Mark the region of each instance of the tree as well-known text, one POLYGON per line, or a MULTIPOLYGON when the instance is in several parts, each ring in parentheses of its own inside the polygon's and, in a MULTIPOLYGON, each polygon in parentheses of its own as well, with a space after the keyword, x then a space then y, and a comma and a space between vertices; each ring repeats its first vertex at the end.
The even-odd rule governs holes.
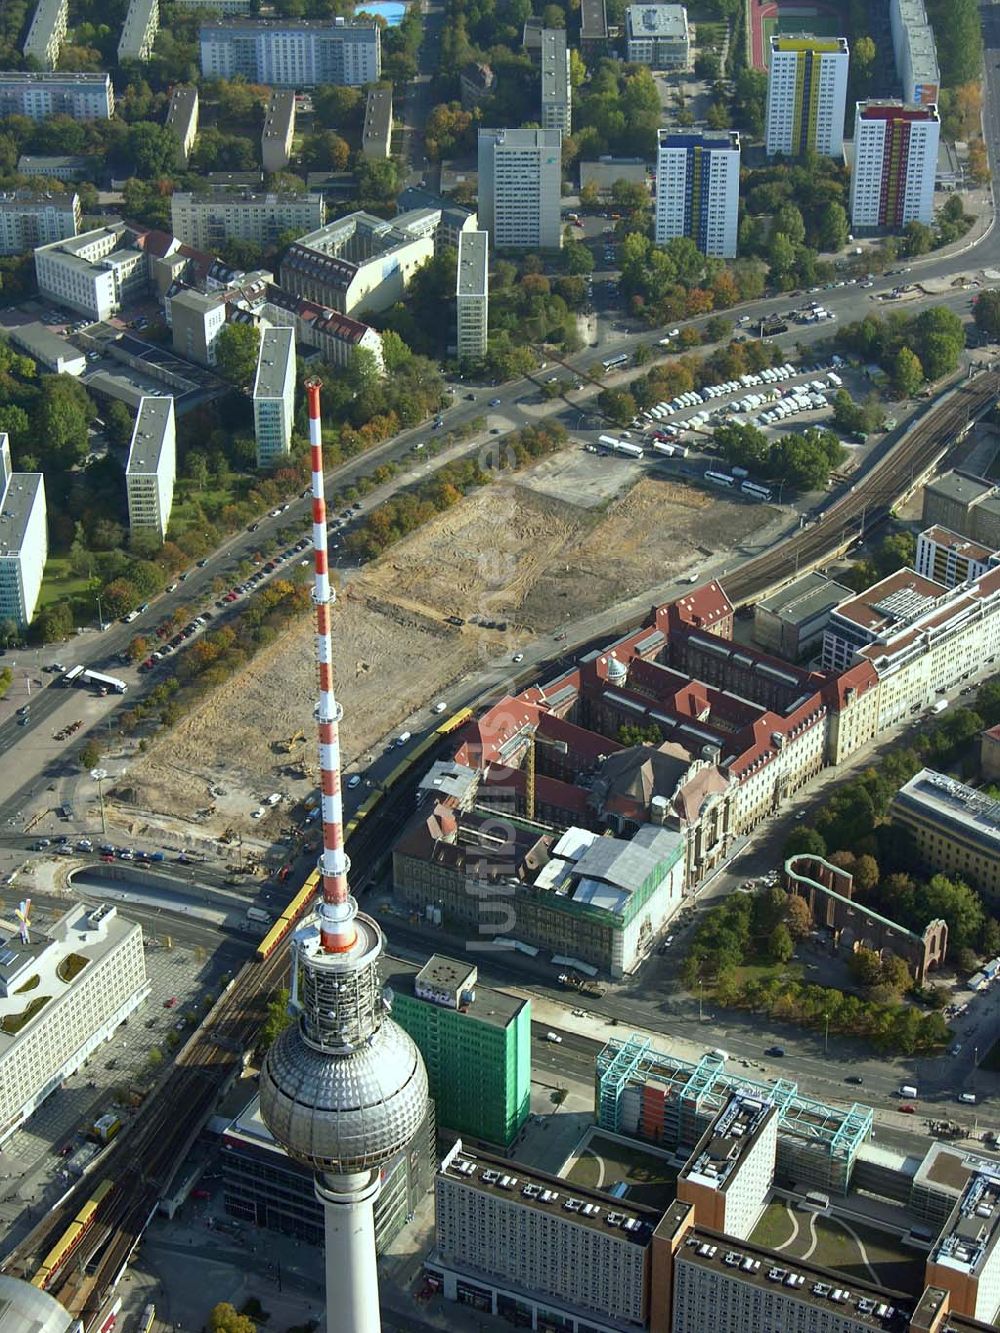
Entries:
POLYGON ((129 127, 126 143, 126 153, 134 165, 136 176, 143 180, 149 180, 160 177, 169 177, 175 165, 177 150, 177 141, 172 131, 155 122, 141 121, 129 127))
POLYGON ((856 981, 864 988, 869 989, 879 984, 882 978, 882 964, 880 956, 876 951, 863 947, 858 947, 849 961, 849 968, 856 981))
POLYGON ((978 329, 989 334, 993 337, 1000 336, 1000 289, 995 288, 980 292, 975 299, 973 310, 975 323, 978 329))
POLYGON ((923 368, 917 355, 908 347, 902 345, 896 353, 891 366, 890 374, 894 389, 903 399, 915 396, 924 380, 923 368))
POLYGON ((150 651, 150 641, 145 637, 141 635, 137 635, 130 642, 127 647, 126 651, 130 661, 134 663, 141 661, 147 656, 150 651))
POLYGON ((350 147, 346 140, 332 130, 323 130, 307 136, 302 145, 302 169, 307 172, 340 171, 346 170, 350 157, 350 147))
POLYGON ((866 79, 870 77, 871 67, 875 59, 877 52, 876 44, 870 36, 865 35, 855 39, 852 52, 853 63, 860 74, 866 79))
POLYGON ((238 387, 244 387, 251 383, 256 371, 261 337, 259 329, 254 325, 230 323, 225 325, 219 334, 216 345, 216 365, 220 374, 238 387))
POLYGON ((831 200, 820 211, 817 227, 817 239, 820 249, 827 251, 838 251, 846 245, 850 229, 846 211, 841 203, 831 200))
POLYGON ((41 395, 33 415, 34 444, 43 471, 66 471, 84 460, 88 449, 88 426, 94 414, 92 402, 83 386, 70 375, 45 375, 41 381, 41 395))
POLYGON ((813 924, 813 917, 806 898, 797 894, 790 894, 788 898, 785 910, 785 924, 792 939, 799 940, 806 937, 812 928, 813 924))
POLYGON ((280 988, 271 998, 268 1003, 258 1039, 258 1053, 262 1056, 270 1046, 292 1021, 288 1008, 289 1000, 289 990, 280 988))
POLYGON ((359 202, 363 208, 386 207, 394 200, 399 191, 400 184, 398 166, 394 159, 364 159, 359 163, 356 171, 359 202))
POLYGON ((904 229, 903 235, 905 246, 905 251, 908 257, 916 257, 927 253, 933 248, 934 238, 933 230, 925 224, 915 219, 909 222, 904 229))
POLYGON ((966 945, 972 945, 979 939, 985 923, 985 912, 978 897, 969 886, 960 880, 953 881, 939 874, 932 877, 928 884, 917 889, 916 909, 924 922, 939 917, 944 919, 948 925, 949 943, 954 947, 960 948, 966 945))
POLYGON ((68 602, 57 602, 50 604, 43 609, 36 622, 41 639, 45 643, 57 642, 69 638, 74 628, 72 612, 68 602))
POLYGON ((854 886, 856 891, 868 894, 877 887, 879 880, 879 867, 874 857, 869 854, 862 854, 857 857, 853 869, 854 886))
POLYGON ((126 448, 130 443, 134 425, 134 416, 120 400, 112 399, 107 405, 104 415, 106 434, 110 443, 117 448, 126 448))
POLYGON ((234 1306, 228 1302, 219 1302, 210 1312, 207 1325, 209 1333, 257 1333, 257 1326, 249 1316, 237 1312, 234 1306))
POLYGON ((783 923, 779 923, 772 931, 768 940, 768 950, 770 958, 776 963, 783 964, 789 961, 794 953, 794 942, 787 926, 783 923))
POLYGON ((88 739, 79 753, 79 762, 82 769, 89 771, 97 766, 100 760, 102 752, 98 743, 93 739, 88 739))
POLYGON ((784 861, 795 855, 809 855, 825 857, 827 853, 827 844, 821 833, 816 828, 800 825, 791 831, 785 843, 782 854, 784 861))
POLYGON ((904 959, 890 952, 883 957, 881 968, 880 984, 884 986, 897 996, 904 994, 912 988, 913 980, 910 970, 904 959))

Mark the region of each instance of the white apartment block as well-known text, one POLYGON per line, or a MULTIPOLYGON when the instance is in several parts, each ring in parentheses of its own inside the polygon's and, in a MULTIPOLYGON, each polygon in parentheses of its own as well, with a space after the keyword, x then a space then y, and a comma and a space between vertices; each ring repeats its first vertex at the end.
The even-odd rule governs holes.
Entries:
POLYGON ((934 34, 926 14, 924 0, 890 0, 889 9, 890 27, 897 75, 902 86, 904 101, 919 104, 937 104, 939 99, 940 77, 934 34))
POLYGON ((481 361, 486 355, 488 336, 488 234, 484 231, 463 232, 459 240, 456 291, 457 315, 457 353, 460 360, 481 361))
POLYGON ((135 243, 135 235, 122 222, 80 234, 74 238, 37 248, 34 253, 36 276, 40 293, 58 304, 88 316, 95 321, 105 320, 142 295, 148 284, 147 255, 135 243))
POLYGON ((39 0, 23 48, 24 57, 35 59, 43 70, 53 70, 57 63, 60 51, 68 29, 68 0, 39 0))
POLYGON ((9 438, 5 432, 0 434, 0 621, 10 620, 22 629, 31 623, 37 602, 47 556, 47 521, 44 479, 42 473, 14 473, 12 465, 9 438))
POLYGON ((374 159, 388 159, 391 155, 391 145, 393 125, 393 93, 392 86, 370 89, 367 96, 361 143, 361 150, 364 157, 374 159))
POLYGON ((659 1213, 627 1201, 618 1202, 557 1178, 526 1170, 510 1160, 469 1152, 459 1139, 442 1163, 436 1179, 436 1243, 425 1270, 438 1279, 446 1299, 464 1301, 528 1327, 554 1327, 553 1323, 537 1324, 539 1315, 556 1314, 559 1329, 615 1330, 644 1327, 649 1317, 650 1248, 659 1213))
POLYGON ((186 167, 197 137, 199 121, 199 90, 193 85, 178 85, 172 90, 165 127, 175 135, 178 143, 177 158, 179 166, 186 167))
POLYGON ((106 73, 44 73, 1 71, 0 76, 0 116, 22 115, 30 119, 38 120, 60 113, 79 120, 94 119, 110 119, 114 111, 114 94, 110 76, 106 73))
POLYGON ((950 589, 961 583, 977 579, 1000 563, 998 553, 990 548, 940 526, 935 525, 921 532, 917 539, 915 567, 918 574, 950 589))
POLYGON ((478 139, 478 212, 480 228, 488 232, 494 249, 558 249, 562 243, 560 207, 561 197, 561 131, 553 129, 480 129, 478 139))
POLYGON ((294 139, 296 115, 295 92, 291 89, 277 89, 272 92, 266 114, 261 137, 262 164, 265 172, 281 172, 288 166, 294 139))
POLYGON ((38 246, 77 236, 82 216, 79 198, 75 193, 51 194, 36 194, 26 191, 0 194, 0 255, 19 255, 38 246))
POLYGON ((281 287, 288 293, 342 314, 356 316, 366 311, 376 312, 388 308, 402 298, 414 272, 435 254, 434 228, 410 227, 400 217, 391 222, 362 211, 344 216, 291 244, 281 263, 281 287))
POLYGON ((204 76, 230 79, 241 74, 251 82, 300 89, 325 84, 357 86, 377 82, 381 71, 380 29, 373 22, 338 19, 331 21, 250 20, 230 19, 204 23, 199 33, 201 69, 204 76))
POLYGON ((171 226, 173 235, 181 242, 210 253, 216 253, 229 239, 251 240, 266 248, 285 232, 306 233, 322 226, 326 216, 325 200, 321 194, 271 193, 254 193, 247 191, 212 191, 204 194, 176 191, 171 198, 171 226))
POLYGON ((204 295, 192 290, 182 290, 170 297, 167 309, 172 335, 172 349, 181 356, 204 366, 214 366, 216 361, 216 343, 227 319, 226 302, 223 294, 204 295))
POLYGON ((825 156, 840 157, 843 151, 843 136, 849 57, 847 38, 824 38, 812 36, 775 36, 771 38, 765 142, 767 154, 800 155, 810 150, 825 156))
POLYGON ((254 421, 258 468, 267 467, 276 459, 289 453, 291 442, 296 375, 295 341, 292 329, 280 327, 263 329, 253 392, 254 421))
POLYGON ((126 479, 130 530, 154 531, 161 541, 165 539, 172 507, 176 470, 176 428, 173 396, 142 398, 134 427, 126 469, 126 479))
POLYGON ((118 916, 116 906, 75 904, 45 933, 30 932, 27 943, 16 935, 7 940, 0 957, 0 1013, 8 1029, 22 1020, 17 1032, 0 1031, 0 1142, 4 1141, 69 1076, 81 1067, 101 1044, 107 1041, 149 995, 141 927, 118 916), (34 1013, 27 1012, 36 998, 45 997, 47 1002, 34 1013))
POLYGON ((119 63, 129 60, 145 62, 151 57, 160 24, 159 0, 130 0, 117 52, 119 63))
POLYGON ((737 249, 740 155, 740 140, 736 131, 694 132, 659 130, 658 136, 657 170, 655 200, 655 240, 660 246, 677 237, 690 237, 704 254, 726 258, 735 257, 737 249))
POLYGON ((646 64, 655 69, 682 69, 688 66, 690 55, 690 40, 687 11, 682 4, 667 4, 642 3, 627 6, 626 14, 627 59, 631 62, 646 64))
POLYGON ((541 124, 543 128, 559 130, 565 135, 570 135, 572 126, 572 91, 570 77, 570 58, 565 28, 542 29, 540 50, 541 72, 541 124))
POLYGON ((933 203, 940 130, 940 121, 936 105, 923 106, 895 101, 869 101, 856 104, 854 139, 854 159, 851 183, 851 222, 853 230, 878 229, 900 230, 912 220, 929 225, 933 219, 933 203))

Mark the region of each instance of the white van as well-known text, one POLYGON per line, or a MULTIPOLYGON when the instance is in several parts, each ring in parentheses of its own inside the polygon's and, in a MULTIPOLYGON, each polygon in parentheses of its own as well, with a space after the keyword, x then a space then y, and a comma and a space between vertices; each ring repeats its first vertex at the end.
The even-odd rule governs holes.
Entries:
POLYGON ((714 1048, 710 1050, 709 1054, 721 1060, 725 1061, 729 1059, 728 1053, 724 1050, 720 1048, 714 1048))
POLYGON ((407 730, 402 732, 397 738, 395 743, 397 747, 403 747, 411 738, 411 732, 407 730))
POLYGON ((975 1105, 977 1101, 976 1094, 971 1092, 963 1092, 958 1095, 958 1101, 964 1104, 975 1105))
POLYGON ((898 1096, 903 1099, 918 1097, 918 1090, 916 1086, 905 1084, 899 1087, 898 1092, 898 1096))

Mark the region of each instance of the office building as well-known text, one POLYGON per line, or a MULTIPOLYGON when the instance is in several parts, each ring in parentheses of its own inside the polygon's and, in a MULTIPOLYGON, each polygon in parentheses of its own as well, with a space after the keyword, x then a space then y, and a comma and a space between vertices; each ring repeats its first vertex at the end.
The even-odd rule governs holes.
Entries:
POLYGON ((23 48, 25 58, 34 59, 43 70, 54 70, 57 63, 60 51, 68 29, 68 0, 38 0, 23 48))
POLYGON ((185 289, 171 296, 169 306, 173 350, 181 356, 205 366, 214 366, 216 361, 216 344, 227 317, 225 296, 219 292, 207 294, 185 289))
POLYGON ((44 478, 41 473, 15 473, 13 469, 8 433, 4 432, 0 434, 0 621, 10 621, 22 629, 28 626, 33 618, 47 557, 47 522, 44 478))
POLYGON ((377 159, 388 159, 391 155, 391 147, 393 123, 393 95, 391 86, 384 86, 368 90, 363 126, 361 146, 362 155, 366 158, 377 159))
POLYGON ((917 221, 929 225, 933 219, 933 200, 939 141, 940 122, 936 105, 907 104, 892 101, 869 101, 856 104, 854 139, 854 158, 851 182, 851 224, 855 232, 871 229, 901 230, 908 222, 917 221))
POLYGON ((556 249, 561 247, 562 237, 560 209, 561 193, 561 131, 552 129, 480 129, 478 137, 478 211, 480 228, 489 233, 493 249, 556 249))
MULTIPOLYGON (((221 1158, 223 1203, 227 1215, 241 1222, 294 1237, 310 1247, 322 1246, 324 1237, 323 1206, 316 1198, 311 1171, 286 1154, 261 1119, 259 1094, 254 1097, 223 1133, 221 1158)), ((407 1147, 383 1167, 381 1189, 374 1208, 375 1244, 380 1253, 390 1244, 433 1186, 437 1166, 434 1103, 429 1101, 425 1117, 407 1147)))
POLYGON ((950 1294, 949 1309, 995 1327, 1000 1310, 1000 1174, 996 1171, 976 1171, 968 1181, 928 1259, 925 1279, 928 1285, 945 1288, 950 1294))
POLYGON ((145 294, 148 284, 147 256, 140 247, 138 234, 123 223, 113 223, 62 241, 36 248, 34 254, 36 276, 40 293, 57 304, 79 312, 95 321, 105 320, 145 294))
POLYGON ((377 82, 381 71, 380 28, 372 21, 336 19, 331 21, 246 19, 224 19, 204 23, 199 34, 202 75, 229 79, 242 75, 251 82, 296 89, 325 85, 358 86, 377 82))
POLYGON ((436 1105, 439 1126, 506 1148, 516 1137, 529 1115, 531 1071, 531 1001, 479 986, 476 965, 434 954, 422 968, 390 958, 384 976, 393 996, 392 1011, 395 1021, 411 1036, 425 1060, 430 1094, 436 1105))
POLYGON ((82 1066, 146 998, 148 993, 141 927, 118 916, 116 906, 75 904, 46 932, 34 929, 8 939, 0 956, 0 1100, 0 1142, 4 1141, 66 1078, 82 1066), (37 1003, 38 996, 47 998, 44 1006, 37 1003))
POLYGON ((173 396, 142 397, 134 426, 126 468, 126 479, 130 530, 152 531, 162 542, 166 536, 172 504, 176 472, 176 433, 173 396))
POLYGON ((481 361, 485 357, 488 339, 488 234, 484 231, 470 231, 462 234, 459 241, 456 289, 457 317, 457 352, 460 360, 481 361))
POLYGON ((938 526, 970 539, 992 550, 1000 550, 1000 489, 982 478, 958 471, 951 471, 929 482, 924 488, 922 514, 922 521, 927 527, 938 526))
POLYGON ((774 1178, 778 1128, 778 1113, 773 1101, 751 1096, 741 1090, 733 1092, 695 1147, 677 1179, 677 1198, 693 1206, 696 1225, 715 1229, 742 1240, 750 1237, 768 1201, 774 1178))
POLYGON ((75 193, 51 194, 37 194, 30 191, 17 191, 8 193, 0 193, 0 255, 19 255, 38 246, 77 236, 82 216, 79 198, 75 193))
POLYGON ((592 58, 605 54, 608 48, 609 30, 607 15, 606 0, 581 0, 580 13, 581 20, 580 31, 580 46, 584 58, 592 58))
POLYGON ((522 1327, 604 1332, 646 1326, 648 1320, 652 1237, 661 1216, 656 1211, 525 1168, 505 1158, 470 1151, 459 1139, 440 1165, 436 1180, 435 1244, 424 1271, 447 1300, 457 1300, 522 1327))
POLYGON ((17 171, 19 175, 44 179, 53 179, 66 182, 82 179, 88 175, 91 169, 91 158, 74 155, 21 155, 18 160, 17 171))
POLYGON ((118 48, 118 60, 120 64, 130 60, 140 62, 147 62, 152 54, 160 23, 159 0, 130 0, 118 48))
POLYGON ((908 781, 893 798, 889 811, 893 823, 909 832, 919 859, 929 870, 964 880, 995 906, 1000 900, 1000 802, 952 777, 925 768, 908 781))
POLYGON ((806 661, 822 644, 824 630, 833 609, 853 595, 850 588, 814 571, 755 604, 754 613, 753 641, 764 650, 792 662, 806 661))
POLYGON ((325 199, 319 194, 299 194, 291 192, 272 192, 264 193, 219 190, 199 194, 179 190, 171 196, 171 224, 173 235, 182 242, 202 251, 215 252, 231 239, 248 240, 266 248, 287 232, 305 233, 323 225, 326 215, 325 199))
POLYGON ((627 59, 632 62, 645 64, 655 69, 683 69, 688 66, 690 55, 690 40, 687 11, 682 4, 641 3, 629 5, 625 10, 627 59))
POLYGON ((417 210, 431 210, 439 213, 440 219, 434 232, 435 254, 447 248, 459 249, 461 234, 478 229, 478 220, 476 212, 456 203, 451 199, 417 187, 406 187, 397 198, 396 205, 398 215, 411 213, 417 210))
POLYGON ((842 152, 849 56, 846 38, 771 35, 765 143, 767 154, 801 155, 809 150, 825 156, 840 157, 842 152))
POLYGON ((401 300, 415 271, 435 253, 433 227, 410 229, 400 217, 391 222, 359 211, 343 217, 299 239, 288 248, 281 263, 281 286, 285 291, 346 315, 381 311, 401 300))
POLYGON ((265 172, 283 172, 289 164, 294 138, 296 115, 295 93, 293 89, 274 89, 270 98, 261 135, 262 164, 265 172))
MULTIPOLYGON (((650 1142, 663 1149, 691 1154, 735 1096, 775 1105, 776 1115, 774 1182, 783 1188, 814 1189, 846 1196, 860 1150, 872 1134, 873 1110, 857 1103, 835 1106, 804 1095, 793 1080, 781 1079, 781 1086, 748 1078, 743 1070, 727 1072, 726 1061, 714 1053, 706 1055, 696 1064, 655 1051, 649 1039, 633 1035, 625 1039, 611 1039, 597 1057, 596 1121, 603 1130, 650 1142)), ((759 1162, 750 1172, 746 1180, 758 1179, 759 1162)), ((748 1215, 737 1202, 733 1217, 748 1215)))
POLYGON ((918 574, 950 589, 959 584, 977 579, 998 564, 998 555, 996 551, 940 526, 932 526, 919 533, 917 540, 915 567, 918 574))
POLYGON ((681 236, 691 238, 702 253, 723 258, 735 258, 737 246, 740 155, 740 141, 737 131, 674 132, 661 129, 658 133, 657 173, 655 208, 655 240, 661 245, 681 236))
POLYGON ((570 135, 572 127, 572 90, 570 78, 570 60, 566 30, 562 28, 542 29, 540 54, 541 84, 541 124, 543 129, 558 130, 564 135, 570 135))
POLYGON ((262 333, 253 392, 254 421, 258 468, 267 467, 277 458, 290 452, 293 419, 296 376, 295 342, 292 330, 287 328, 265 328, 262 333))
POLYGON ((939 103, 940 77, 934 33, 927 17, 924 0, 890 0, 889 7, 890 28, 897 76, 902 87, 903 101, 930 105, 939 103))
POLYGON ((112 118, 114 110, 114 92, 108 73, 46 73, 3 71, 0 75, 0 116, 21 115, 34 120, 41 120, 56 114, 63 114, 79 120, 112 118))
POLYGON ((177 163, 180 168, 186 167, 197 136, 199 120, 199 94, 196 86, 184 84, 175 86, 171 95, 165 127, 173 133, 178 142, 177 163))

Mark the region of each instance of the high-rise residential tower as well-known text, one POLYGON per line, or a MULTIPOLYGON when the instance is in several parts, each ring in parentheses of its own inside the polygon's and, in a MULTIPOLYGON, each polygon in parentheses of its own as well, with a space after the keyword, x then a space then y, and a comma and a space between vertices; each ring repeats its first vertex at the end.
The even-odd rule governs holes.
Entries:
POLYGON ((405 1032, 390 1020, 379 971, 384 936, 373 918, 359 912, 348 886, 348 860, 344 848, 339 727, 342 710, 334 695, 330 609, 333 597, 328 570, 319 381, 307 384, 311 454, 317 638, 320 690, 318 710, 322 804, 323 846, 319 864, 323 894, 317 908, 296 931, 292 943, 291 1012, 297 1021, 269 1048, 260 1077, 261 1116, 289 1156, 314 1168, 316 1195, 324 1207, 327 1308, 327 1333, 378 1333, 381 1327, 374 1229, 374 1201, 380 1189, 380 1168, 412 1138, 427 1111, 427 1076, 419 1051, 405 1032))
POLYGON ((931 224, 941 120, 936 106, 879 100, 856 103, 854 142, 854 160, 851 184, 851 224, 854 231, 878 228, 899 230, 912 220, 931 224))
POLYGON ((478 215, 480 228, 488 232, 492 248, 555 249, 561 247, 561 131, 557 129, 480 129, 478 143, 478 215))
POLYGON ((690 237, 704 254, 727 258, 735 257, 737 249, 740 154, 739 134, 734 131, 706 132, 679 132, 659 130, 658 141, 655 216, 655 241, 661 245, 676 237, 690 237))
POLYGON ((457 321, 457 352, 460 359, 479 361, 486 356, 488 333, 488 234, 484 231, 462 232, 459 238, 456 286, 457 321))
POLYGON ((842 153, 849 57, 847 39, 842 37, 826 38, 808 35, 776 36, 771 37, 766 126, 766 154, 799 155, 811 150, 821 155, 837 157, 842 153))

